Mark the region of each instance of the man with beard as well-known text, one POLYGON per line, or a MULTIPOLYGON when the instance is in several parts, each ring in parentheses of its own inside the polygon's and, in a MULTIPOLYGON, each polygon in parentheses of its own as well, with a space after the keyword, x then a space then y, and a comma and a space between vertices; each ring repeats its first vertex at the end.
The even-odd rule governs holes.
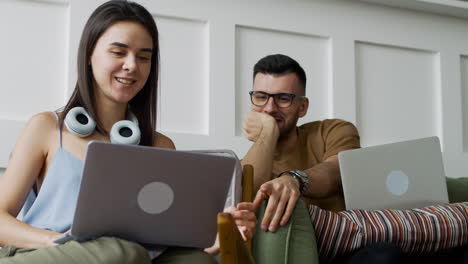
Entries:
POLYGON ((308 123, 297 127, 298 119, 302 117, 308 112, 309 100, 305 97, 306 79, 305 72, 297 62, 288 56, 277 54, 262 58, 254 67, 254 74, 253 89, 250 94, 252 104, 251 110, 244 120, 244 129, 247 138, 254 143, 242 161, 243 164, 252 164, 254 168, 254 188, 258 191, 253 204, 258 207, 265 198, 269 201, 261 224, 262 230, 274 232, 278 227, 286 224, 293 211, 297 200, 301 196, 309 202, 324 209, 336 211, 344 210, 344 202, 337 154, 341 151, 360 147, 358 131, 353 124, 339 119, 330 119, 308 123))
MULTIPOLYGON (((299 197, 325 210, 340 211, 345 209, 337 154, 341 151, 360 147, 359 133, 353 124, 339 119, 330 119, 312 122, 297 126, 298 119, 306 115, 310 101, 305 97, 306 77, 304 70, 296 61, 287 56, 278 54, 262 58, 254 67, 253 80, 253 89, 249 92, 252 104, 251 110, 244 120, 245 136, 254 143, 242 161, 243 164, 252 164, 254 168, 254 188, 258 191, 254 201, 254 207, 259 208, 263 200, 268 200, 263 218, 259 218, 263 230, 273 232, 287 223, 293 212, 299 197)), ((410 256, 402 251, 401 247, 386 241, 398 241, 393 237, 400 235, 383 229, 380 242, 370 244, 332 260, 332 264, 382 263, 467 263, 468 253, 466 243, 460 247, 421 256, 410 256)), ((416 240, 407 242, 423 244, 425 242, 416 240)), ((316 241, 321 244, 329 241, 316 241)), ((414 221, 414 228, 419 225, 414 221)), ((322 223, 312 223, 316 226, 322 223)), ((449 231, 451 226, 445 226, 449 231)), ((298 231, 305 230, 299 227, 298 231)))

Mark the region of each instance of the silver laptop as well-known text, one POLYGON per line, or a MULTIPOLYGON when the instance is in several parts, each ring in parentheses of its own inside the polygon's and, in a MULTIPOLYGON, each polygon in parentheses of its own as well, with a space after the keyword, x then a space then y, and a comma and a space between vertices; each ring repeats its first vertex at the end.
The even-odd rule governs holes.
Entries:
POLYGON ((448 203, 448 196, 440 145, 437 136, 419 139, 340 152, 338 155, 345 201, 346 209, 406 209, 422 207, 432 205, 448 203))
POLYGON ((82 241, 102 236, 114 236, 144 244, 204 248, 210 247, 214 242, 217 231, 217 213, 223 211, 229 186, 236 163, 234 158, 191 152, 187 152, 140 146, 121 145, 99 142, 90 142, 87 150, 78 200, 70 235, 56 241, 61 244, 71 239, 82 241))

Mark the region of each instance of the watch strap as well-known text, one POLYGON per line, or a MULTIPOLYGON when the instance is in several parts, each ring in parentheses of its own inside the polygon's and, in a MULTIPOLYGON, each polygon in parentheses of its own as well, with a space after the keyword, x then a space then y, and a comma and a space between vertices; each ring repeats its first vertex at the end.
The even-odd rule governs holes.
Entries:
POLYGON ((279 177, 285 174, 289 175, 294 178, 299 182, 299 190, 302 196, 303 192, 304 194, 305 188, 305 183, 301 176, 296 172, 293 170, 289 171, 285 171, 279 174, 279 177))

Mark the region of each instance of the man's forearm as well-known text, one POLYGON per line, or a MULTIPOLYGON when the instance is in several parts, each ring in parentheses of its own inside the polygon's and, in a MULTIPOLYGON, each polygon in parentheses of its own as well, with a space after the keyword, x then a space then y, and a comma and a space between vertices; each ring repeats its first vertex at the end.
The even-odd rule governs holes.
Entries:
POLYGON ((249 151, 245 156, 242 161, 242 165, 249 164, 254 167, 254 190, 257 191, 262 184, 272 179, 272 166, 274 154, 276 148, 277 138, 272 131, 271 133, 265 133, 261 134, 249 151))
POLYGON ((309 182, 307 191, 304 194, 304 196, 314 199, 322 199, 330 197, 336 195, 342 191, 341 183, 341 179, 338 161, 336 154, 323 162, 318 164, 311 168, 304 171, 309 175, 309 182))

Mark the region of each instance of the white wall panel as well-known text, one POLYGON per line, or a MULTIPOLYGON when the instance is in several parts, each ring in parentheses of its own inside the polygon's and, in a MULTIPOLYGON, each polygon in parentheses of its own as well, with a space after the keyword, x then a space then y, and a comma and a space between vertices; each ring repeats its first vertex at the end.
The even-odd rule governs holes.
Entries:
POLYGON ((9 157, 11 153, 22 128, 24 127, 26 121, 16 120, 8 120, 2 119, 4 120, 0 120, 0 129, 1 133, 0 140, 0 167, 7 167, 9 157))
POLYGON ((356 89, 357 125, 361 135, 361 142, 363 146, 373 145, 430 136, 440 136, 440 97, 439 56, 434 52, 358 42, 356 46, 356 89))
MULTIPOLYGON (((307 94, 311 101, 308 115, 302 122, 331 117, 343 118, 357 124, 360 128, 364 145, 377 144, 423 136, 438 135, 444 146, 444 159, 448 176, 466 176, 468 160, 468 38, 468 20, 405 9, 387 7, 360 1, 302 0, 295 1, 245 0, 137 0, 150 10, 155 17, 161 33, 161 81, 158 128, 172 138, 179 149, 222 148, 234 149, 241 158, 252 144, 241 136, 241 123, 250 104, 247 92, 252 84, 251 74, 254 63, 264 55, 281 52, 293 57, 303 65, 308 75, 307 94)), ((25 120, 37 112, 54 109, 62 105, 72 90, 76 81, 76 51, 83 26, 93 10, 105 0, 0 0, 0 33, 3 37, 0 43, 0 76, 4 84, 0 87, 0 167, 4 167, 11 149, 25 120)))
POLYGON ((12 150, 16 140, 26 120, 34 114, 39 112, 55 110, 63 105, 66 86, 67 38, 67 23, 68 9, 67 5, 54 3, 19 1, 0 1, 0 33, 2 37, 0 44, 0 77, 2 81, 0 88, 0 129, 1 133, 0 142, 0 167, 6 167, 9 154, 12 150))
POLYGON ((209 118, 208 69, 209 65, 208 50, 208 26, 207 22, 176 18, 157 16, 156 19, 160 35, 161 79, 159 93, 159 112, 160 130, 192 134, 200 134, 204 135, 208 134, 209 118))
POLYGON ((461 70, 461 84, 462 94, 461 98, 462 102, 463 132, 463 150, 464 152, 468 152, 468 56, 461 56, 460 62, 461 70))
POLYGON ((4 61, 0 65, 2 84, 0 91, 0 119, 18 119, 23 120, 27 119, 33 114, 38 112, 54 110, 63 104, 64 91, 66 84, 65 80, 66 76, 66 43, 67 39, 66 30, 67 6, 21 1, 1 1, 0 6, 0 30, 2 37, 0 44, 0 58, 4 61))
POLYGON ((267 55, 280 53, 281 54, 286 54, 296 60, 304 69, 307 75, 307 81, 306 94, 309 98, 310 104, 310 110, 306 116, 299 121, 302 123, 329 117, 330 97, 329 95, 331 74, 330 69, 330 45, 331 41, 325 37, 315 36, 282 31, 240 26, 236 26, 236 135, 242 135, 242 122, 251 105, 248 91, 252 90, 252 79, 253 67, 258 60, 267 55))

